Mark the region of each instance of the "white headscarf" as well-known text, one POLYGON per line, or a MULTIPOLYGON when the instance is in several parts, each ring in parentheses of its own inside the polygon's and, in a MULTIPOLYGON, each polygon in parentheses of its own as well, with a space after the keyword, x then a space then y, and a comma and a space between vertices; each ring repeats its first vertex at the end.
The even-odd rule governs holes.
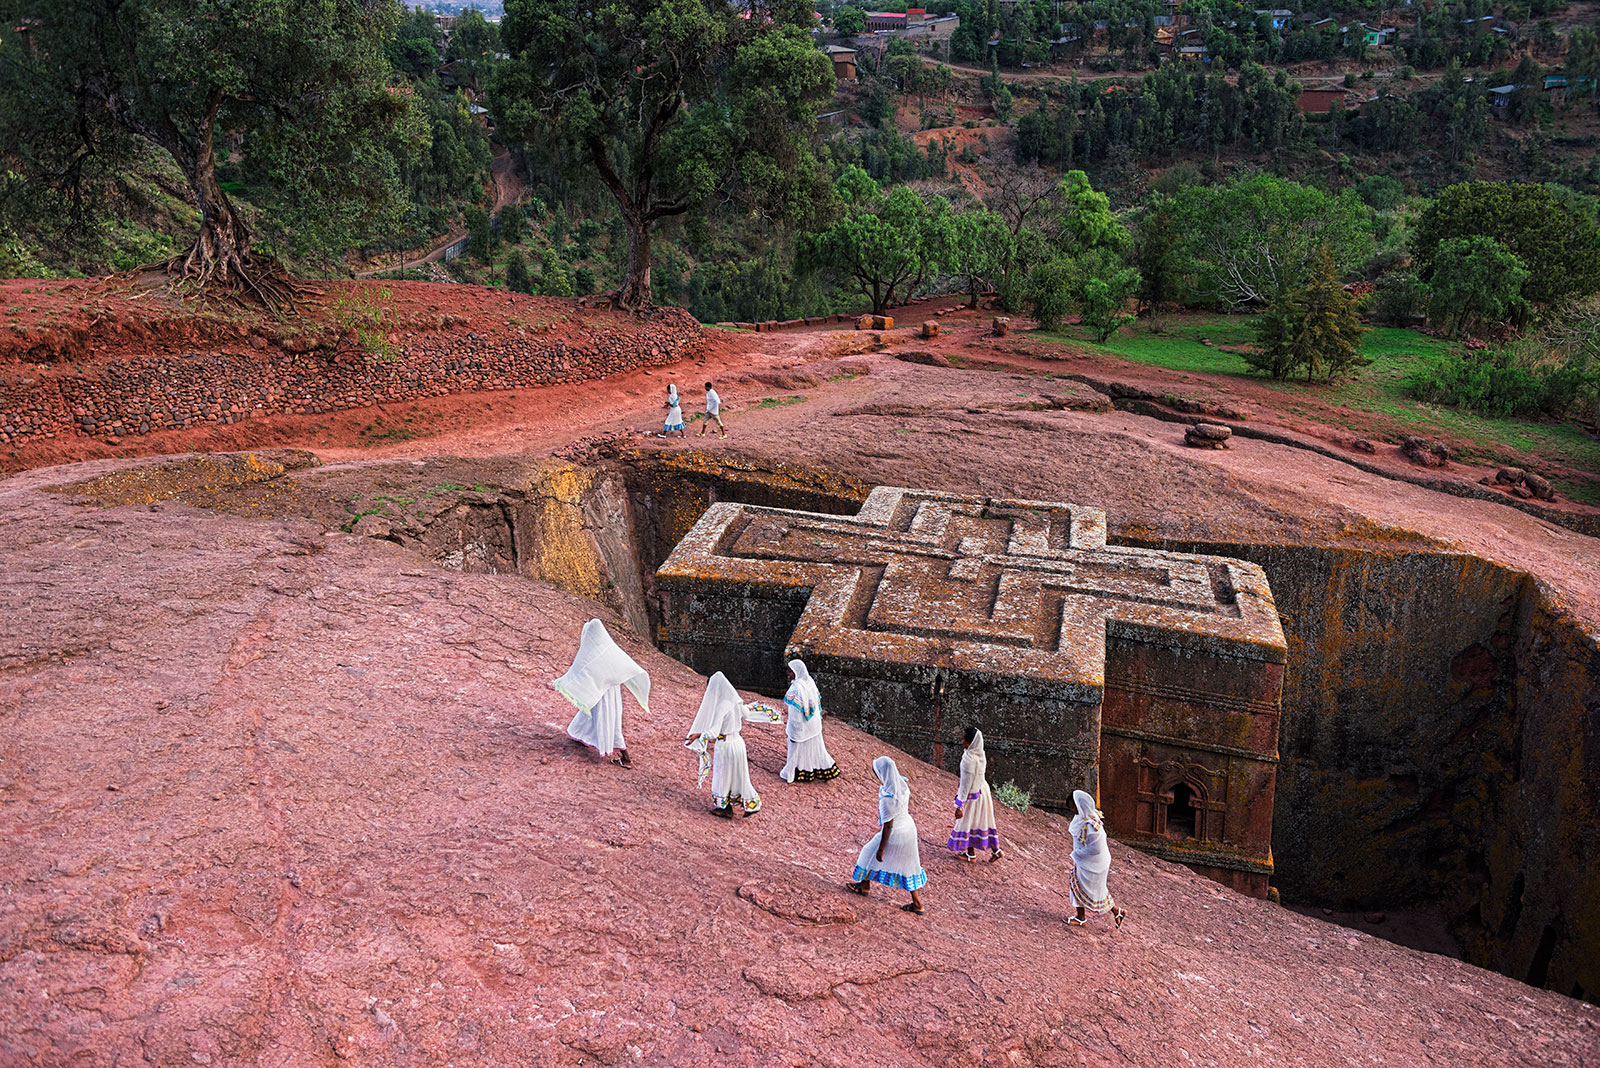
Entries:
POLYGON ((963 751, 960 763, 960 781, 957 800, 958 804, 964 804, 967 799, 967 793, 977 791, 986 776, 986 756, 983 736, 981 730, 975 730, 972 742, 963 751))
POLYGON ((907 780, 899 773, 895 761, 886 755, 874 759, 873 768, 881 783, 879 794, 879 816, 881 824, 908 811, 910 790, 907 780))
POLYGON ((808 721, 814 718, 821 710, 820 691, 803 662, 799 658, 788 661, 788 668, 794 673, 795 677, 789 688, 788 695, 801 707, 803 719, 808 721))
POLYGON ((1106 885, 1111 858, 1103 823, 1103 814, 1096 808, 1093 797, 1084 790, 1075 790, 1073 796, 1078 815, 1073 818, 1069 829, 1073 839, 1073 855, 1075 890, 1079 903, 1096 912, 1105 911, 1113 906, 1106 885))
POLYGON ((668 390, 669 392, 669 404, 673 406, 678 406, 680 402, 676 384, 669 384, 668 390))
POLYGON ((1073 798, 1077 813, 1069 825, 1069 830, 1075 842, 1082 844, 1087 837, 1097 833, 1104 835, 1103 814, 1096 807, 1093 796, 1083 790, 1074 790, 1073 798))
POLYGON ((696 737, 708 734, 715 736, 724 733, 729 715, 743 716, 742 702, 732 684, 722 672, 718 671, 709 679, 700 707, 688 733, 696 737))
POLYGON ((568 672, 551 683, 552 687, 584 711, 590 711, 607 692, 619 686, 626 686, 633 694, 641 707, 648 711, 649 675, 618 646, 598 619, 591 619, 583 628, 578 651, 568 672))

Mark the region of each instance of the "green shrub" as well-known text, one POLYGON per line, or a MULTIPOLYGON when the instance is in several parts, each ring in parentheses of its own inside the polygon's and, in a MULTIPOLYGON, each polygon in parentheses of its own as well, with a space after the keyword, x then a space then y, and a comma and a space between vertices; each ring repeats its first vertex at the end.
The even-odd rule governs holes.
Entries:
POLYGON ((1457 351, 1422 365, 1413 374, 1407 385, 1414 396, 1426 402, 1466 409, 1487 416, 1500 417, 1546 415, 1561 419, 1579 401, 1600 387, 1600 373, 1571 362, 1528 367, 1509 350, 1487 350, 1479 352, 1457 351))
POLYGON ((1387 274, 1378 280, 1369 305, 1369 316, 1375 321, 1404 326, 1413 324, 1418 316, 1425 314, 1430 296, 1427 288, 1411 271, 1400 271, 1387 274))
POLYGON ((1031 794, 1017 786, 1014 780, 1009 780, 993 790, 994 799, 1001 804, 1019 811, 1026 811, 1031 805, 1031 794))

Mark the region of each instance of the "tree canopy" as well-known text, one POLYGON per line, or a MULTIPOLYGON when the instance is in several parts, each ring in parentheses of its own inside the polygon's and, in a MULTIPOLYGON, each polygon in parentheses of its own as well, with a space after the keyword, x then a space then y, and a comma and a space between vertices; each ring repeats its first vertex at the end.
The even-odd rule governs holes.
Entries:
POLYGON ((808 236, 801 249, 806 265, 828 271, 846 285, 856 288, 870 301, 873 313, 881 313, 894 303, 908 299, 918 285, 948 257, 944 201, 933 208, 904 184, 885 191, 859 167, 849 167, 834 185, 841 208, 838 219, 827 230, 808 236))
MULTIPOLYGON (((73 104, 45 112, 54 125, 33 133, 71 148, 37 170, 32 179, 55 188, 74 181, 74 165, 117 140, 150 145, 169 155, 186 179, 201 219, 193 245, 169 266, 182 280, 243 289, 272 304, 285 300, 289 288, 275 257, 258 252, 251 229, 217 179, 219 130, 237 136, 245 176, 261 184, 277 218, 311 249, 335 244, 353 228, 395 220, 403 206, 393 153, 385 145, 409 107, 404 99, 387 92, 386 31, 399 10, 390 0, 231 0, 5 0, 0 6, 5 25, 30 25, 31 48, 9 47, 0 87, 7 113, 29 79, 52 86, 73 104)), ((50 158, 14 142, 5 154, 27 166, 50 158)))
POLYGON ((493 89, 501 129, 531 141, 555 145, 600 180, 615 201, 627 231, 629 251, 619 299, 628 308, 650 304, 651 233, 658 220, 687 213, 719 193, 738 193, 753 211, 778 218, 805 214, 809 202, 825 189, 825 179, 811 149, 817 106, 834 88, 831 64, 809 39, 810 8, 804 30, 795 20, 798 11, 779 11, 776 4, 753 17, 739 18, 732 5, 711 0, 600 0, 580 5, 561 0, 507 0, 500 34, 512 60, 501 68, 493 89))
POLYGON ((1349 270, 1368 258, 1374 242, 1366 224, 1370 212, 1352 190, 1332 196, 1316 188, 1262 174, 1240 177, 1220 186, 1192 186, 1179 191, 1173 202, 1181 237, 1180 248, 1197 287, 1195 299, 1232 306, 1273 303, 1307 281, 1324 249, 1339 271, 1349 270))
POLYGON ((1600 231, 1592 204, 1546 186, 1527 183, 1475 181, 1453 185, 1443 190, 1418 220, 1412 244, 1420 277, 1432 282, 1441 244, 1452 238, 1489 237, 1518 259, 1530 273, 1521 295, 1530 303, 1548 308, 1600 291, 1600 231))

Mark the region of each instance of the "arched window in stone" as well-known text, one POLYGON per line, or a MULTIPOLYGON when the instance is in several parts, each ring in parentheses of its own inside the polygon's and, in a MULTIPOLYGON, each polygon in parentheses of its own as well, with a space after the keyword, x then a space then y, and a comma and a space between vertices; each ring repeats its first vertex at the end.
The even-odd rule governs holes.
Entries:
POLYGON ((1165 831, 1168 837, 1176 839, 1196 839, 1198 826, 1195 792, 1186 782, 1179 782, 1172 787, 1171 801, 1167 806, 1165 825, 1165 831))
POLYGON ((1207 841, 1220 842, 1224 840, 1226 801, 1218 788, 1224 777, 1200 764, 1179 760, 1157 763, 1146 758, 1139 758, 1136 827, 1139 832, 1165 837, 1175 841, 1207 841))

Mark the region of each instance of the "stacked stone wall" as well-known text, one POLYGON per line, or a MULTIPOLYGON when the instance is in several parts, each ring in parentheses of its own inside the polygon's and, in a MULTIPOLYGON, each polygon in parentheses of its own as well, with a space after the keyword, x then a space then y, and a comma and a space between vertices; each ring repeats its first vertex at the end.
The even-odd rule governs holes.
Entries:
POLYGON ((329 351, 289 352, 270 347, 164 353, 57 366, 35 371, 9 369, 0 379, 0 444, 21 445, 48 438, 81 435, 116 441, 130 436, 199 425, 223 425, 276 415, 315 414, 477 391, 506 390, 592 380, 643 367, 667 365, 698 353, 705 333, 690 315, 678 309, 662 309, 649 319, 598 311, 553 330, 492 337, 475 333, 433 332, 413 336, 375 356, 351 342, 329 351))

